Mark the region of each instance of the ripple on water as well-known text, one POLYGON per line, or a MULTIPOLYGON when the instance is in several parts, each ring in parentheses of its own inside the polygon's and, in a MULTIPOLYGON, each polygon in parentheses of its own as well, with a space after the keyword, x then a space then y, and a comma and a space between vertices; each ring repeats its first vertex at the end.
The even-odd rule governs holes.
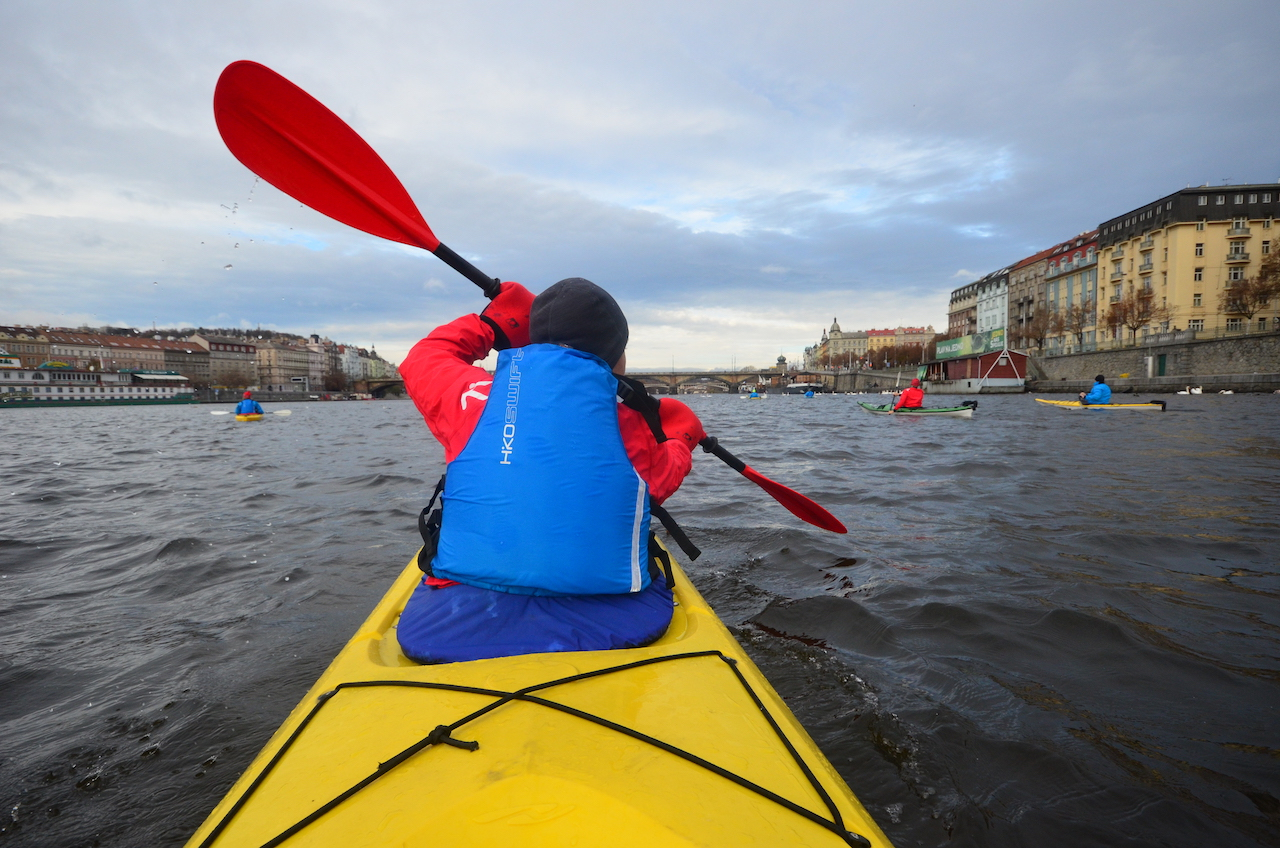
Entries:
MULTIPOLYGON (((688 402, 725 446, 761 473, 820 501, 851 528, 847 536, 828 535, 800 523, 758 488, 701 451, 686 485, 666 504, 705 553, 687 571, 897 845, 1090 845, 1280 845, 1280 770, 1275 769, 1280 702, 1280 521, 1280 397, 1195 398, 1197 414, 1175 413, 1126 421, 1041 410, 1031 397, 985 397, 972 421, 898 420, 864 414, 849 397, 742 402, 733 397, 688 397, 688 402)), ((8 846, 182 844, 347 639, 419 545, 415 521, 443 468, 441 453, 409 403, 310 404, 258 428, 234 427, 200 409, 10 410, 13 426, 42 432, 41 440, 0 443, 0 737, 8 741, 0 758, 0 833, 8 846)))

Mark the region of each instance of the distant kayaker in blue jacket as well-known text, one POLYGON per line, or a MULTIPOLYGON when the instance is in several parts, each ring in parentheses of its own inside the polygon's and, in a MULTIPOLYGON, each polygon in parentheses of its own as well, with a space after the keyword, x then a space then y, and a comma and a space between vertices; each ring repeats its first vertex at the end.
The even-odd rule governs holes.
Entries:
POLYGON ((1105 379, 1104 375, 1100 374, 1095 377, 1095 384, 1088 393, 1080 392, 1079 397, 1082 405, 1103 405, 1111 403, 1111 389, 1105 383, 1105 379))
POLYGON ((239 415, 252 414, 264 414, 264 410, 258 402, 252 399, 252 393, 246 390, 243 395, 243 399, 238 403, 235 409, 235 414, 239 415))

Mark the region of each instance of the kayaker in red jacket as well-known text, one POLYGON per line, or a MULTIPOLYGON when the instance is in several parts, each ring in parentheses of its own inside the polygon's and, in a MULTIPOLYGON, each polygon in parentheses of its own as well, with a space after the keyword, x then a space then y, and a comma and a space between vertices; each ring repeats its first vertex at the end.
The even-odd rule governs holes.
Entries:
MULTIPOLYGON (((400 368, 408 392, 444 450, 450 469, 444 503, 449 504, 450 487, 474 476, 496 474, 485 461, 476 469, 474 449, 467 448, 482 421, 495 377, 473 364, 495 350, 515 349, 509 356, 502 400, 511 437, 495 444, 494 450, 518 449, 517 420, 521 432, 549 413, 539 413, 539 404, 550 402, 522 393, 518 373, 525 368, 520 354, 534 332, 529 356, 544 358, 557 347, 581 351, 616 375, 625 373, 626 320, 613 298, 589 281, 573 278, 556 283, 536 299, 525 287, 509 281, 480 315, 466 315, 433 331, 413 348, 400 368), (471 477, 455 479, 452 467, 462 456, 471 456, 466 466, 471 477)), ((573 477, 563 481, 564 491, 540 491, 546 485, 534 484, 533 502, 528 489, 507 489, 520 475, 502 474, 454 507, 452 524, 447 505, 440 551, 432 562, 429 586, 448 578, 505 591, 555 594, 576 591, 556 582, 552 566, 532 566, 539 545, 552 544, 531 528, 522 563, 505 564, 493 549, 503 544, 484 528, 485 515, 507 514, 512 522, 530 511, 520 503, 564 503, 558 513, 588 515, 598 500, 626 485, 624 472, 607 488, 591 494, 600 483, 573 477), (463 554, 452 540, 468 534, 473 555, 463 554), (478 497, 490 504, 482 514, 467 511, 478 497)), ((672 399, 652 400, 634 383, 641 404, 612 403, 609 413, 597 412, 593 429, 577 432, 580 420, 569 413, 562 441, 564 451, 581 453, 609 441, 608 430, 615 425, 628 462, 645 485, 646 503, 659 504, 676 491, 691 467, 691 450, 706 436, 698 419, 686 405, 672 399), (603 423, 600 413, 617 423, 603 423)), ((577 530, 562 528, 560 544, 572 551, 589 529, 615 526, 590 524, 577 530)), ((577 403, 572 383, 552 386, 556 405, 565 410, 577 403)), ((516 452, 509 456, 494 454, 501 467, 526 454, 516 452)), ((570 461, 544 455, 549 470, 570 461)), ((647 578, 639 575, 631 591, 647 586, 647 578)), ((607 389, 609 399, 620 393, 617 386, 607 389)), ((592 585, 588 578, 568 585, 592 585)))
POLYGON ((691 449, 706 437, 696 415, 678 400, 653 400, 639 383, 625 379, 626 318, 610 294, 587 280, 573 278, 554 284, 536 298, 518 283, 508 282, 480 315, 466 315, 434 330, 411 350, 400 369, 410 396, 444 449, 447 468, 440 511, 419 517, 425 544, 417 563, 427 575, 407 602, 396 631, 404 655, 419 662, 450 662, 513 654, 634 647, 649 643, 668 629, 674 604, 670 572, 663 574, 663 552, 651 543, 651 517, 665 515, 658 505, 678 488, 691 467, 691 449), (474 365, 493 350, 500 351, 494 375, 474 365))
POLYGON ((898 401, 894 408, 895 412, 900 409, 914 409, 923 407, 924 391, 921 387, 920 379, 912 379, 911 386, 902 392, 898 401))
MULTIPOLYGON (((489 397, 492 375, 474 364, 493 351, 529 344, 529 322, 535 296, 517 282, 504 282, 500 293, 480 315, 466 315, 439 327, 415 345, 399 368, 407 390, 431 431, 444 448, 446 463, 453 461, 469 441, 489 397)), ((650 497, 659 504, 676 491, 691 468, 691 450, 706 436, 697 417, 682 402, 665 398, 660 403, 661 424, 668 440, 659 441, 641 413, 627 406, 618 405, 618 426, 628 457, 648 486, 650 497)), ((611 364, 616 374, 625 374, 626 327, 624 323, 619 354, 611 364)), ((573 448, 573 435, 566 433, 565 449, 573 448)), ((585 337, 581 344, 599 346, 599 341, 585 337)))

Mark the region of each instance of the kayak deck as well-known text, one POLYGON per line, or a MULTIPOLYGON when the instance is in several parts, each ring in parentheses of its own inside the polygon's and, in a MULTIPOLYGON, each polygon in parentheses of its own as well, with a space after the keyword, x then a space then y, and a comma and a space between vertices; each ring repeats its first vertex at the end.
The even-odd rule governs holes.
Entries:
POLYGON ((395 622, 421 575, 413 561, 188 844, 192 846, 330 845, 357 846, 443 845, 782 846, 890 845, 886 838, 749 658, 677 567, 675 615, 666 634, 649 647, 611 651, 540 654, 422 667, 404 657, 395 641, 395 622))
POLYGON ((1095 404, 1085 405, 1078 401, 1064 401, 1036 398, 1036 402, 1061 408, 1068 409, 1100 411, 1164 411, 1166 404, 1163 400, 1144 403, 1120 404, 1113 403, 1109 404, 1095 404))
POLYGON ((264 415, 261 413, 252 413, 248 414, 235 414, 235 420, 239 422, 259 421, 263 419, 264 415))
POLYGON ((974 410, 975 406, 948 407, 906 408, 894 412, 891 403, 887 405, 875 405, 859 401, 858 405, 869 413, 881 415, 910 415, 914 416, 927 415, 946 417, 971 418, 974 410))

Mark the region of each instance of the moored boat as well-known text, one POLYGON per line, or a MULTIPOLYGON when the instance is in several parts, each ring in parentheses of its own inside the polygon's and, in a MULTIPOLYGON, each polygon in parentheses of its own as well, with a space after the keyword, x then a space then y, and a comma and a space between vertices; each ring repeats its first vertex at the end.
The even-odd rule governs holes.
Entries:
POLYGON ((49 361, 35 368, 23 366, 18 357, 9 356, 0 351, 0 408, 124 405, 186 404, 197 402, 187 377, 173 371, 133 370, 106 371, 76 368, 60 361, 49 361))
POLYGON ((870 404, 859 401, 858 405, 869 413, 881 415, 953 417, 962 418, 971 418, 977 405, 977 401, 967 401, 959 407, 934 407, 904 408, 895 412, 892 403, 881 405, 870 404))
POLYGON ((674 567, 676 607, 667 633, 647 647, 618 650, 547 653, 421 666, 405 658, 396 639, 397 619, 423 575, 412 561, 376 608, 188 843, 189 848, 274 845, 643 846, 889 846, 889 841, 678 566, 674 567))
POLYGON ((1098 411, 1165 411, 1166 402, 1162 401, 1156 401, 1141 403, 1134 403, 1124 404, 1120 403, 1098 404, 1084 404, 1077 400, 1073 401, 1065 401, 1036 398, 1036 402, 1060 408, 1067 409, 1098 411))

